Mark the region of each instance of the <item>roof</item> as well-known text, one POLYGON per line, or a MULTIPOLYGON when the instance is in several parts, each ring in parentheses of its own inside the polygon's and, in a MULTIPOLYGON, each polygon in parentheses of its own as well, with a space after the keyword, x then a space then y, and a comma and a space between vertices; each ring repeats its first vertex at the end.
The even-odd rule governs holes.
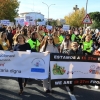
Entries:
POLYGON ((44 16, 45 15, 41 14, 41 12, 23 12, 25 13, 20 13, 20 15, 24 14, 35 13, 40 14, 44 16))

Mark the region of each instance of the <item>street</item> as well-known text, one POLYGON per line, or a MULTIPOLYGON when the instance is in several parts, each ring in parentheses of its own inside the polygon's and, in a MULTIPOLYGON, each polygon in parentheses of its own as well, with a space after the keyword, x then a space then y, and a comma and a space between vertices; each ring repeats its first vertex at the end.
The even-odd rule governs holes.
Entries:
POLYGON ((27 84, 26 88, 24 88, 24 92, 23 95, 19 96, 18 94, 19 90, 19 87, 17 82, 17 78, 9 78, 1 77, 0 80, 0 100, 100 100, 100 96, 99 95, 100 89, 96 90, 95 88, 94 90, 94 86, 75 86, 75 91, 74 89, 73 96, 70 92, 68 87, 63 87, 53 88, 54 92, 55 93, 50 94, 52 93, 48 94, 44 93, 42 85, 42 81, 38 80, 33 80, 27 84))

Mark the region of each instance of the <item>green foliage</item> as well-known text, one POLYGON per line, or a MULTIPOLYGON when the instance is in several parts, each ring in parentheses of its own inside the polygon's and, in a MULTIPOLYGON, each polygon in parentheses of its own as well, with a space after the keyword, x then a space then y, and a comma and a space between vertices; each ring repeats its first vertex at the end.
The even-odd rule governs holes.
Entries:
POLYGON ((98 21, 93 21, 93 25, 92 23, 91 28, 96 29, 96 28, 100 29, 100 22, 98 21))
POLYGON ((55 20, 51 20, 53 21, 49 21, 48 25, 55 26, 57 26, 57 21, 55 20))
POLYGON ((89 13, 91 19, 96 21, 100 21, 100 12, 93 12, 89 13))
POLYGON ((93 12, 89 13, 90 17, 93 21, 93 25, 92 23, 91 28, 95 28, 93 29, 98 28, 100 28, 100 12, 93 12))
POLYGON ((0 19, 9 19, 10 21, 14 21, 14 18, 18 16, 18 10, 20 2, 19 4, 18 0, 0 0, 0 19))
POLYGON ((79 27, 83 26, 83 25, 82 21, 85 16, 85 12, 84 8, 78 10, 74 12, 73 12, 66 16, 65 17, 66 24, 71 25, 69 26, 79 27))

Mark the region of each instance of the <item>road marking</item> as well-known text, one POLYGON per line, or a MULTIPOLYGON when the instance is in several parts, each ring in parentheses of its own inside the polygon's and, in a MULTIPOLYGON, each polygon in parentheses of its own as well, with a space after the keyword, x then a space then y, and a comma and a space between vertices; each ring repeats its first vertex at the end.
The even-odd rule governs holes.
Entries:
POLYGON ((72 100, 77 100, 73 94, 71 94, 69 87, 65 86, 68 93, 71 99, 72 100))

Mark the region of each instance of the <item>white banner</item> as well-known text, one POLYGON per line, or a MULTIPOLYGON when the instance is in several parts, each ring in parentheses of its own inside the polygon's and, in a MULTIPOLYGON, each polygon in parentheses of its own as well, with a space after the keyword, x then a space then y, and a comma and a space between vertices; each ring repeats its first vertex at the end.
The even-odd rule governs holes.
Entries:
POLYGON ((70 28, 70 26, 68 25, 63 25, 63 29, 64 31, 68 31, 70 28))
POLYGON ((65 62, 59 61, 60 62, 54 61, 50 63, 51 73, 51 78, 54 79, 68 79, 83 78, 93 78, 100 79, 100 63, 95 63, 83 62, 79 62, 75 61, 77 62, 73 62, 69 61, 71 62, 67 62, 63 61, 65 62))
POLYGON ((43 22, 37 22, 37 26, 38 25, 40 26, 45 25, 45 21, 41 21, 43 22))
POLYGON ((46 27, 48 30, 52 30, 53 27, 49 25, 46 26, 46 27))
POLYGON ((50 57, 50 64, 51 80, 51 85, 53 86, 57 86, 72 85, 81 85, 79 84, 88 85, 100 85, 100 56, 92 56, 72 55, 73 56, 69 55, 69 56, 65 54, 51 54, 50 57))
POLYGON ((16 77, 31 78, 40 79, 44 79, 48 78, 49 68, 49 61, 50 55, 48 55, 44 53, 38 53, 22 52, 16 52, 4 51, 0 51, 0 76, 16 77))
POLYGON ((10 24, 10 20, 1 20, 1 24, 9 26, 8 25, 10 24))

